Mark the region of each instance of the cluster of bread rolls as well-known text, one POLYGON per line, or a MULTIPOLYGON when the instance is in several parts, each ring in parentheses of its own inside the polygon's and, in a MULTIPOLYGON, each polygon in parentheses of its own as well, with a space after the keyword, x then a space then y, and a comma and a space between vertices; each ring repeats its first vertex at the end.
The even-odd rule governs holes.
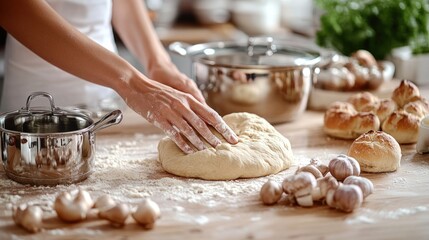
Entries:
POLYGON ((429 103, 425 98, 421 96, 418 87, 410 81, 406 80, 402 80, 399 86, 393 92, 391 98, 384 99, 380 99, 369 92, 361 92, 352 96, 345 102, 335 102, 331 104, 325 113, 324 120, 324 131, 331 136, 344 139, 354 139, 371 130, 381 130, 391 135, 401 144, 416 143, 418 136, 418 125, 422 118, 429 113, 429 103))
POLYGON ((365 50, 359 50, 350 57, 340 57, 339 60, 332 62, 323 68, 318 75, 317 82, 314 87, 321 89, 337 91, 348 91, 369 90, 376 89, 385 81, 383 73, 384 70, 382 65, 379 65, 371 53, 365 50))

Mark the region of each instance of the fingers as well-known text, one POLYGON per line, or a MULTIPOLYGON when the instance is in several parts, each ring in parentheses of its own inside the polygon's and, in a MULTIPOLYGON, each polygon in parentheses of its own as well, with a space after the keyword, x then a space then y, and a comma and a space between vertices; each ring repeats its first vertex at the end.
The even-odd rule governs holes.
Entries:
POLYGON ((160 122, 154 122, 154 125, 162 129, 171 140, 185 153, 188 154, 194 153, 194 151, 191 146, 189 146, 180 133, 180 131, 175 128, 169 123, 167 121, 164 121, 160 122))
POLYGON ((188 114, 184 115, 185 118, 194 128, 210 145, 214 147, 218 146, 221 142, 210 130, 207 126, 205 122, 198 117, 195 113, 191 112, 188 114))
POLYGON ((237 136, 231 129, 223 120, 217 112, 216 112, 212 109, 204 105, 200 104, 195 104, 192 106, 196 113, 206 122, 215 128, 228 142, 232 144, 236 144, 238 142, 238 138, 237 136))
MULTIPOLYGON (((179 129, 180 133, 186 137, 192 145, 196 147, 198 150, 202 150, 206 149, 205 145, 204 144, 194 130, 188 123, 187 121, 186 121, 178 115, 174 113, 172 117, 171 115, 169 121, 175 126, 179 129)), ((190 123, 194 126, 195 126, 195 123, 190 123)))

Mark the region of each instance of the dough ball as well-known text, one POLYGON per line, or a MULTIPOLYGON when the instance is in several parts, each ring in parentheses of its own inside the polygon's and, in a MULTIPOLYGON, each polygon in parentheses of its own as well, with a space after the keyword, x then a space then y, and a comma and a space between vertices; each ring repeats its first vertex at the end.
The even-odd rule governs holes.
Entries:
POLYGON ((384 132, 380 131, 370 131, 363 134, 355 140, 349 148, 348 155, 356 159, 359 163, 362 171, 375 173, 396 171, 400 165, 401 157, 402 157, 401 150, 399 143, 390 135, 384 132))
POLYGON ((209 180, 230 180, 240 178, 248 178, 259 177, 277 173, 290 167, 293 162, 293 156, 291 146, 289 140, 282 135, 269 123, 264 119, 254 114, 246 113, 234 113, 224 116, 224 120, 239 137, 239 142, 234 145, 228 144, 219 134, 215 133, 223 143, 214 148, 207 144, 207 149, 187 155, 180 150, 171 139, 167 137, 161 140, 158 146, 159 156, 159 160, 164 170, 172 174, 185 177, 199 178, 209 180))

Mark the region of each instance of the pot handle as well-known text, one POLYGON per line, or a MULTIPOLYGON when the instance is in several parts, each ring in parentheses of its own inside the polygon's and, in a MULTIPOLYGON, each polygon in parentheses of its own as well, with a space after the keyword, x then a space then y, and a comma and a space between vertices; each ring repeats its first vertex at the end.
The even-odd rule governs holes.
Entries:
POLYGON ((174 42, 169 45, 169 50, 172 52, 182 56, 185 56, 189 54, 187 49, 191 46, 190 45, 182 42, 174 42))
POLYGON ((93 133, 110 126, 118 124, 122 121, 123 116, 121 111, 119 110, 115 110, 103 116, 100 120, 95 123, 93 127, 90 131, 93 133))

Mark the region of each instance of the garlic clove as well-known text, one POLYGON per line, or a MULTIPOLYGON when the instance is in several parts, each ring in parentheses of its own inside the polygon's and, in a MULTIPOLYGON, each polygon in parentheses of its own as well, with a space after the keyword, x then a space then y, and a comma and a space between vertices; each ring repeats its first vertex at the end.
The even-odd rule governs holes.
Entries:
POLYGON ((150 199, 146 199, 140 204, 139 204, 136 210, 132 215, 136 222, 140 224, 144 227, 148 229, 149 229, 153 228, 156 221, 160 216, 161 212, 159 207, 155 202, 150 199))
POLYGON ((91 197, 89 193, 87 191, 83 190, 79 190, 74 200, 74 202, 80 202, 86 205, 88 209, 92 208, 94 206, 94 202, 91 197))
POLYGON ((88 192, 80 190, 74 197, 68 192, 63 192, 58 195, 55 200, 54 205, 54 209, 60 219, 66 222, 75 222, 80 221, 86 219, 88 213, 93 204, 92 200, 88 192))
POLYGON ((263 203, 267 205, 271 205, 277 203, 280 199, 283 193, 283 191, 282 186, 278 183, 271 180, 268 180, 261 188, 260 193, 260 197, 263 203))
POLYGON ((33 233, 38 232, 42 229, 41 228, 43 217, 43 212, 41 208, 37 206, 28 206, 25 204, 18 205, 20 206, 14 208, 13 217, 15 224, 22 227, 28 231, 33 233))
POLYGON ((109 195, 105 194, 97 198, 97 199, 94 204, 94 208, 99 209, 97 210, 102 211, 110 208, 116 205, 117 204, 113 198, 109 195))
POLYGON ((118 226, 122 226, 124 225, 126 220, 130 214, 130 209, 127 204, 121 203, 118 204, 110 208, 104 208, 104 209, 100 211, 98 216, 103 219, 105 219, 112 223, 114 225, 118 226))

